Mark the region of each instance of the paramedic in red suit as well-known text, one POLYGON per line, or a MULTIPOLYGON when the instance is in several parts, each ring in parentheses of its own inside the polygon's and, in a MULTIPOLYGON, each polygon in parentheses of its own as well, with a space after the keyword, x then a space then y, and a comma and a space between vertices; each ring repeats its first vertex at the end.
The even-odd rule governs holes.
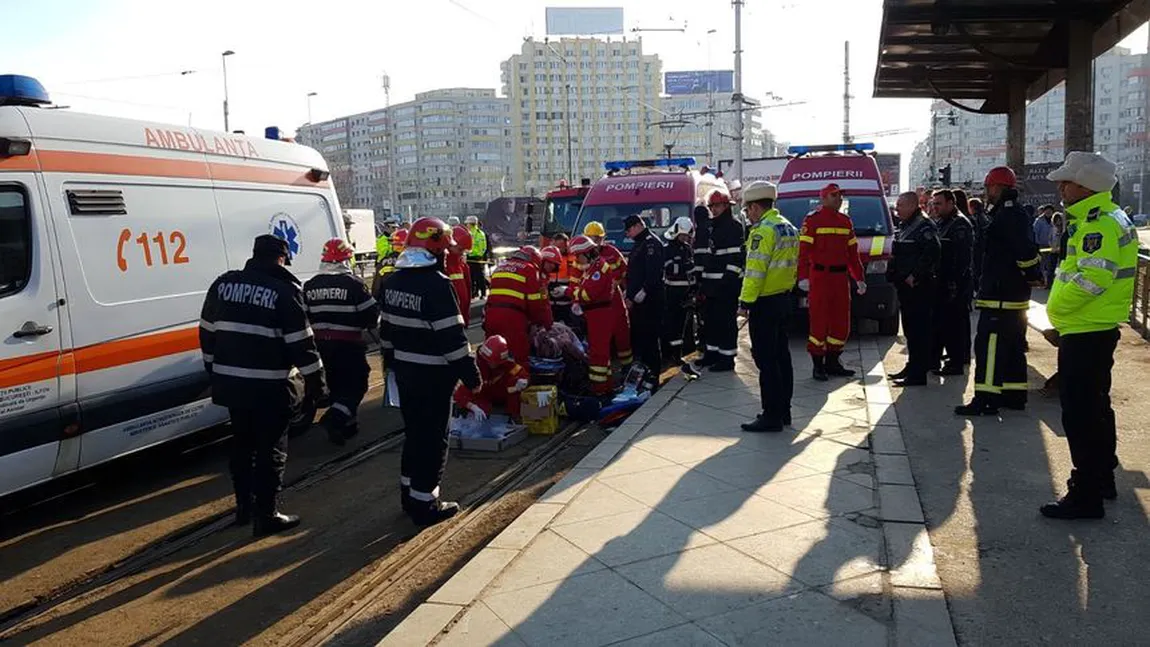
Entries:
POLYGON ((576 257, 579 264, 584 268, 579 282, 571 285, 572 311, 577 316, 584 316, 587 329, 589 372, 592 392, 598 395, 609 394, 613 387, 611 375, 611 342, 615 329, 615 318, 612 304, 617 288, 608 263, 599 256, 600 249, 589 237, 580 235, 571 241, 570 250, 576 257))
POLYGON ((477 351, 478 363, 483 385, 477 390, 473 390, 462 384, 457 386, 454 396, 455 403, 462 408, 470 410, 478 419, 483 420, 490 416, 494 405, 501 405, 512 419, 518 421, 520 417, 520 392, 526 389, 529 383, 529 374, 526 368, 515 362, 510 354, 507 342, 502 336, 497 335, 486 338, 477 351))
POLYGON ((553 322, 550 304, 541 270, 542 255, 534 246, 526 246, 512 254, 497 266, 491 276, 484 316, 484 336, 502 335, 507 341, 512 356, 518 364, 529 365, 530 340, 529 333, 532 324, 550 328, 553 322))
POLYGON ((453 239, 455 244, 449 248, 445 261, 445 269, 452 283, 458 301, 459 309, 464 321, 465 328, 470 325, 471 284, 470 269, 467 263, 466 256, 473 244, 473 239, 468 229, 461 225, 456 225, 453 229, 453 239))
POLYGON ((627 270, 627 262, 621 251, 609 242, 601 243, 599 248, 600 258, 604 261, 608 273, 611 277, 615 286, 611 299, 611 308, 613 316, 613 329, 612 340, 617 358, 624 367, 629 366, 633 360, 631 340, 631 329, 629 315, 625 302, 624 293, 622 287, 626 280, 627 270))
POLYGON ((859 296, 865 293, 866 285, 852 223, 848 216, 840 212, 843 200, 840 188, 831 182, 820 191, 821 208, 807 216, 802 225, 799 238, 798 287, 809 294, 809 327, 808 348, 813 364, 813 378, 825 382, 829 376, 851 376, 855 372, 841 366, 840 357, 850 332, 851 314, 850 278, 855 280, 859 296))

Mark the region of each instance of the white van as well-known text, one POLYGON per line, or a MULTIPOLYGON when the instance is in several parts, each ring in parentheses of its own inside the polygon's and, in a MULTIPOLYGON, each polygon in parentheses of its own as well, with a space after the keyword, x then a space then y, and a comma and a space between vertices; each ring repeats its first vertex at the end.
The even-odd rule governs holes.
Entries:
POLYGON ((324 240, 345 234, 339 206, 324 160, 312 149, 282 141, 38 108, 48 100, 39 84, 26 77, 0 77, 0 496, 223 422, 227 411, 210 404, 209 387, 198 345, 197 327, 205 290, 222 271, 244 266, 255 236, 271 232, 288 240, 293 256, 291 269, 302 281, 317 273, 324 240))

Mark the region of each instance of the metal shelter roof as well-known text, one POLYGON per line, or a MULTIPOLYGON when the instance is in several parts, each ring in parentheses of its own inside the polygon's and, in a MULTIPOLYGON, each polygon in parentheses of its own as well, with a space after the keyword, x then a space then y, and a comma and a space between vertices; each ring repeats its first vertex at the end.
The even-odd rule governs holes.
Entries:
POLYGON ((885 0, 873 96, 877 98, 939 98, 972 101, 983 100, 982 113, 1007 113, 1010 81, 1016 77, 1027 83, 1027 99, 1034 100, 1063 80, 1068 62, 1070 21, 1083 20, 1097 27, 1093 47, 1095 57, 1110 49, 1150 17, 1150 0, 885 0))

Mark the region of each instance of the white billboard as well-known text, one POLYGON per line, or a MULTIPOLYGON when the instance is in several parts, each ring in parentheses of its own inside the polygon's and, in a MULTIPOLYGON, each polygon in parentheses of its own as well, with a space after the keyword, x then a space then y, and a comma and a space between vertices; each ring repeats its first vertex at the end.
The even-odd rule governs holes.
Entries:
POLYGON ((546 7, 546 35, 607 35, 624 33, 623 20, 623 8, 619 7, 546 7))

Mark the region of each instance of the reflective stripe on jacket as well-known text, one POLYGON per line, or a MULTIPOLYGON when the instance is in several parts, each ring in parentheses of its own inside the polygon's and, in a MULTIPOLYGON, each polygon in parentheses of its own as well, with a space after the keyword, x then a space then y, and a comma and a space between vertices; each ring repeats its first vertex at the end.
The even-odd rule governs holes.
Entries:
POLYGON ((758 298, 789 292, 794 286, 796 281, 798 250, 798 234, 794 226, 775 209, 770 209, 750 231, 746 259, 746 268, 739 300, 745 304, 753 304, 758 298))

